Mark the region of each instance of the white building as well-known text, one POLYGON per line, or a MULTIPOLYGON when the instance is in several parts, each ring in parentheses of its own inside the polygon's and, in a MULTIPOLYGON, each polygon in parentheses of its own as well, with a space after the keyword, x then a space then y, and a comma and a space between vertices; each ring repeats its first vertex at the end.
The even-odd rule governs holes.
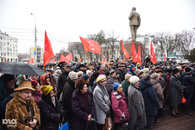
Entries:
POLYGON ((0 30, 0 62, 6 62, 7 59, 10 62, 17 62, 18 56, 18 40, 19 39, 12 37, 5 33, 2 33, 0 30))

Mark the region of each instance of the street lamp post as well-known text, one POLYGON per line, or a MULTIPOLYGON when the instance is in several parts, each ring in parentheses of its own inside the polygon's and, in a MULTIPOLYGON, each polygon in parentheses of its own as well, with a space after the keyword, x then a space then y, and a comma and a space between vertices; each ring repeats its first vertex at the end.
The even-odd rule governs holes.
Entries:
POLYGON ((35 41, 34 54, 34 63, 36 66, 37 62, 37 35, 36 22, 36 18, 34 14, 32 13, 30 14, 34 16, 35 24, 35 34, 34 35, 35 41))

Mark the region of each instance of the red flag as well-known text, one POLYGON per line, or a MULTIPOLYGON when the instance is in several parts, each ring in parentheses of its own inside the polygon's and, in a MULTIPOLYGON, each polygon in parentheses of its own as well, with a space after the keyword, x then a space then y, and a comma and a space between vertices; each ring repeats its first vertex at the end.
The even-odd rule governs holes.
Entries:
POLYGON ((26 64, 33 64, 34 63, 34 59, 33 58, 26 64))
POLYGON ((9 59, 6 59, 6 62, 9 62, 9 59))
POLYGON ((164 61, 167 61, 165 52, 164 55, 164 61))
POLYGON ((120 63, 120 59, 119 58, 118 63, 120 63))
POLYGON ((105 57, 101 62, 101 63, 105 63, 106 61, 105 57))
POLYGON ((66 61, 65 60, 65 58, 62 53, 60 59, 58 62, 58 63, 66 61))
POLYGON ((65 62, 67 62, 69 64, 70 61, 74 59, 73 58, 72 53, 71 53, 65 57, 65 62))
POLYGON ((130 56, 126 49, 125 48, 121 39, 121 50, 124 55, 127 59, 131 57, 130 56))
POLYGON ((123 58, 122 62, 125 62, 125 56, 124 59, 123 58))
POLYGON ((78 63, 80 64, 81 60, 81 57, 78 63))
POLYGON ((101 47, 98 42, 84 38, 80 37, 81 42, 85 51, 85 52, 90 51, 96 54, 101 54, 101 47))
POLYGON ((150 46, 150 59, 153 64, 156 64, 157 62, 155 54, 152 43, 151 41, 150 46))
POLYGON ((133 62, 137 62, 137 55, 135 47, 133 42, 132 40, 131 50, 132 58, 133 62))
POLYGON ((50 61, 50 58, 51 60, 54 56, 54 54, 52 48, 51 43, 48 37, 47 38, 47 34, 45 30, 45 38, 44 51, 44 59, 43 66, 47 65, 50 61))
POLYGON ((139 45, 138 50, 138 54, 137 63, 141 63, 139 64, 142 65, 141 59, 141 55, 140 44, 139 45))
POLYGON ((55 59, 57 58, 55 58, 51 60, 51 62, 55 62, 55 59))

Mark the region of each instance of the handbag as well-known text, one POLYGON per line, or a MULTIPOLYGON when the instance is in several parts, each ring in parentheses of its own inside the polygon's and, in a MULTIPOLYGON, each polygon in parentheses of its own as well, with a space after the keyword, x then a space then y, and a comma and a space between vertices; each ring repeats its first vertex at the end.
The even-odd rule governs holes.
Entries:
POLYGON ((103 130, 111 130, 112 128, 112 121, 111 116, 108 116, 106 119, 105 123, 104 128, 103 130))
POLYGON ((67 122, 62 125, 61 126, 58 130, 69 130, 68 122, 67 122))

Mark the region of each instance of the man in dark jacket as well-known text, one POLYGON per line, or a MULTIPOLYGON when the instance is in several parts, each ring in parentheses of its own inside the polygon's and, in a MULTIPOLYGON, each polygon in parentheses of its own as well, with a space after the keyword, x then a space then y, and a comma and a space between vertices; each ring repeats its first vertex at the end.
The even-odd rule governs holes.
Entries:
POLYGON ((118 75, 119 73, 119 82, 121 83, 124 79, 124 77, 126 73, 124 70, 125 69, 125 65, 124 64, 120 64, 119 63, 118 68, 116 72, 118 75))
POLYGON ((68 121, 71 128, 72 109, 72 93, 74 92, 75 88, 75 83, 78 78, 78 76, 76 72, 72 71, 71 71, 68 76, 67 81, 64 86, 62 93, 62 104, 64 109, 65 117, 65 121, 68 121))
POLYGON ((184 105, 184 112, 188 115, 192 115, 192 113, 190 111, 190 104, 193 93, 193 88, 194 90, 193 86, 195 83, 195 82, 192 77, 191 73, 191 71, 192 73, 191 68, 187 67, 186 69, 185 67, 185 73, 183 77, 182 83, 184 86, 184 95, 187 101, 184 105))
POLYGON ((57 93, 57 97, 59 100, 60 95, 67 80, 68 75, 70 71, 70 66, 66 66, 61 75, 59 76, 58 80, 57 93))
MULTIPOLYGON (((6 104, 13 98, 12 95, 14 87, 14 76, 12 75, 4 74, 0 79, 0 120, 2 123, 2 119, 5 119, 5 116, 6 104)), ((6 126, 3 126, 2 129, 6 129, 6 126)), ((0 129, 1 127, 1 122, 0 124, 0 129)))

